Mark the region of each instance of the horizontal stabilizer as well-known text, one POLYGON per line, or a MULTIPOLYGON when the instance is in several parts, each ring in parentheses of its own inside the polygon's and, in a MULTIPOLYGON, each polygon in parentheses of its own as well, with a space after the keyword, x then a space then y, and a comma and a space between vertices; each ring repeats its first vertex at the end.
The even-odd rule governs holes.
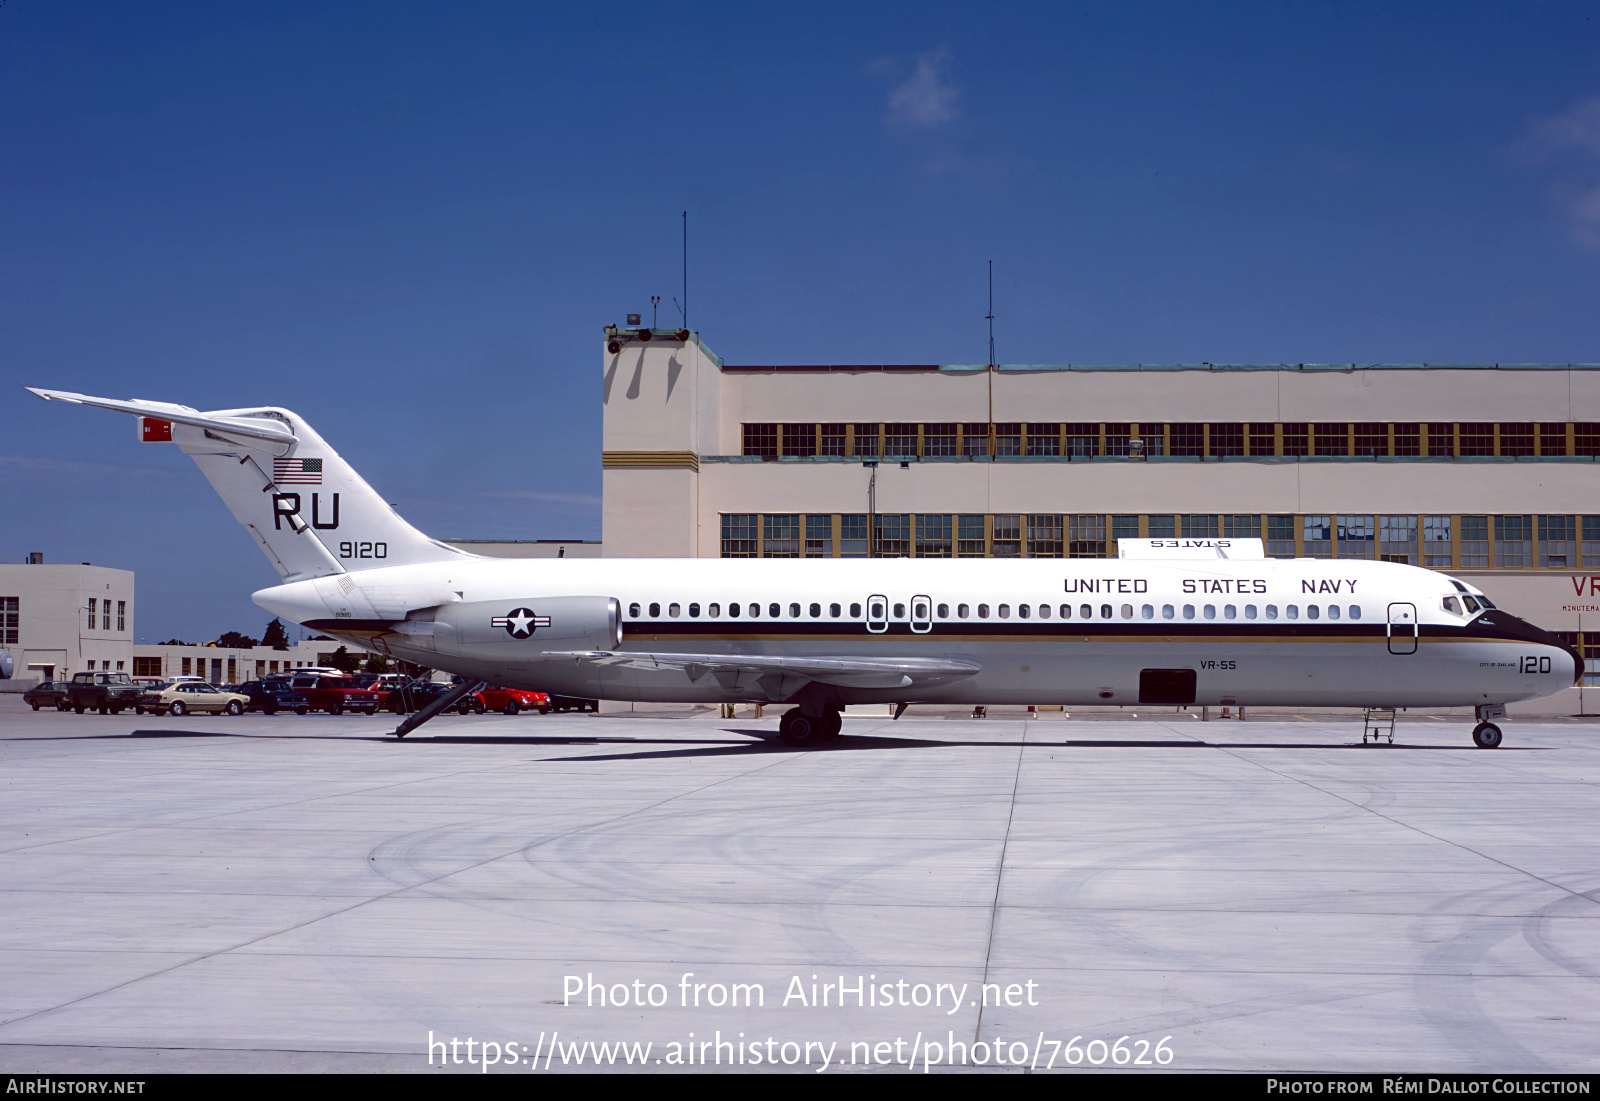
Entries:
POLYGON ((975 675, 982 667, 974 661, 950 658, 877 658, 667 653, 603 651, 544 652, 545 659, 569 658, 586 663, 642 669, 682 669, 693 683, 710 673, 727 682, 729 674, 777 675, 844 687, 871 688, 928 687, 975 675))
POLYGON ((203 413, 186 406, 140 399, 119 400, 93 397, 75 393, 24 387, 46 401, 61 401, 152 418, 209 430, 237 440, 247 440, 260 449, 276 454, 284 454, 299 441, 286 425, 274 419, 255 417, 234 417, 203 413))

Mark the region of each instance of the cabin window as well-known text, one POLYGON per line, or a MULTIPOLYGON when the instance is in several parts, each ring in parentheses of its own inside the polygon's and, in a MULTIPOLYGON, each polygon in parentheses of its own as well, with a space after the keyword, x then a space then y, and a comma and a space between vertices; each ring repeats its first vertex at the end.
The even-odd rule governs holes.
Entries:
POLYGON ((768 609, 768 614, 769 618, 781 618, 781 605, 774 603, 770 603, 768 609))
POLYGON ((858 603, 852 603, 850 606, 850 616, 854 619, 859 619, 861 616, 861 605, 858 603))
POLYGON ((728 606, 728 613, 731 618, 738 618, 740 614, 740 604, 731 601, 728 606))
POLYGON ((822 608, 820 603, 811 603, 809 607, 809 614, 811 618, 820 618, 822 614, 822 608))
POLYGON ((874 602, 871 606, 869 615, 872 620, 879 621, 885 619, 884 609, 884 605, 879 603, 874 602))
POLYGON ((1336 605, 1330 605, 1328 609, 1328 618, 1332 620, 1336 620, 1340 618, 1340 608, 1336 605))
POLYGON ((1306 610, 1308 619, 1318 619, 1320 614, 1319 606, 1315 605, 1309 605, 1306 610))
POLYGON ((652 619, 659 619, 661 612, 661 607, 659 603, 652 602, 649 606, 649 614, 652 619))
POLYGON ((1442 607, 1447 611, 1458 616, 1462 614, 1458 603, 1454 596, 1445 596, 1442 601, 1442 607))
POLYGON ((700 604, 696 602, 689 604, 689 616, 692 618, 699 618, 701 610, 700 604))
POLYGON ((969 618, 970 612, 970 606, 964 603, 957 606, 957 617, 961 619, 969 618))
POLYGON ((749 606, 748 613, 750 618, 759 618, 761 613, 759 604, 755 603, 751 603, 749 606))
POLYGON ((841 605, 838 603, 831 603, 829 606, 829 616, 836 619, 841 617, 842 611, 841 605))
POLYGON ((986 604, 980 603, 977 609, 979 619, 987 619, 989 616, 989 606, 986 604))
POLYGON ((1169 620, 1173 619, 1175 614, 1174 606, 1170 604, 1167 604, 1162 606, 1162 617, 1169 620))
POLYGON ((1080 617, 1084 619, 1093 619, 1093 610, 1091 605, 1083 604, 1079 610, 1080 617))
POLYGON ((949 605, 941 603, 937 607, 937 617, 941 619, 945 619, 949 618, 949 605))
POLYGON ((708 616, 712 618, 717 618, 720 614, 720 604, 716 603, 712 603, 708 605, 708 616))
POLYGON ((1039 617, 1043 619, 1048 619, 1051 615, 1051 609, 1049 605, 1045 604, 1041 604, 1038 609, 1039 617))
POLYGON ((1276 620, 1279 616, 1279 611, 1277 606, 1272 604, 1265 605, 1266 618, 1270 620, 1276 620))
POLYGON ((1100 613, 1102 619, 1111 619, 1113 615, 1113 609, 1111 605, 1107 604, 1101 606, 1100 613))
POLYGON ((1141 606, 1141 618, 1149 620, 1154 618, 1154 609, 1152 605, 1146 604, 1141 606))
POLYGON ((639 603, 631 603, 629 607, 629 614, 630 618, 639 618, 641 609, 639 603))
POLYGON ((997 613, 1000 619, 1007 619, 1010 615, 1010 605, 1002 603, 997 608, 997 613))
POLYGON ((1195 609, 1193 605, 1189 604, 1185 604, 1183 607, 1183 617, 1187 620, 1191 620, 1195 618, 1195 609))
POLYGON ((1029 605, 1023 604, 1018 606, 1018 613, 1020 619, 1029 619, 1031 614, 1031 609, 1029 605))
POLYGON ((789 614, 790 618, 799 618, 801 614, 801 605, 797 603, 791 603, 789 606, 789 614))
POLYGON ((894 618, 899 619, 905 618, 905 605, 902 603, 896 603, 893 607, 894 618))
POLYGON ((1255 605, 1251 604, 1247 604, 1244 608, 1245 618, 1249 620, 1253 620, 1257 618, 1257 609, 1255 605))
POLYGON ((1348 608, 1348 615, 1350 619, 1361 619, 1361 607, 1358 605, 1350 605, 1348 608))
POLYGON ((1298 619, 1299 615, 1299 610, 1297 605, 1291 604, 1285 606, 1285 617, 1290 620, 1298 619))
POLYGON ((1069 604, 1062 604, 1060 607, 1060 617, 1063 619, 1070 619, 1072 616, 1072 606, 1069 604))
POLYGON ((669 617, 676 618, 680 616, 681 612, 680 605, 676 603, 670 603, 668 609, 668 613, 669 617))
POLYGON ((1230 604, 1224 606, 1224 617, 1229 620, 1234 620, 1237 616, 1237 611, 1236 606, 1230 604))
POLYGON ((1208 604, 1203 607, 1203 614, 1205 619, 1212 620, 1216 619, 1216 609, 1214 605, 1208 604))
POLYGON ((1133 610, 1133 606, 1130 604, 1125 604, 1121 606, 1121 617, 1126 620, 1128 619, 1132 619, 1134 615, 1133 610))

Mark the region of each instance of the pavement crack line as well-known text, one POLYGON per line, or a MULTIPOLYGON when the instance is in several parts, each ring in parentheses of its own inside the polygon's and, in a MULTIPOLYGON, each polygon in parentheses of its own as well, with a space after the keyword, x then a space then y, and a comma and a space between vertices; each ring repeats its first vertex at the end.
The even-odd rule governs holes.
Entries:
POLYGON ((1025 723, 1021 742, 1018 746, 1017 757, 1006 827, 1002 841, 1002 847, 996 872, 996 884, 992 902, 985 956, 985 964, 982 982, 980 986, 980 1010, 975 1027, 973 1044, 977 1043, 981 1037, 984 1003, 982 992, 988 982, 1003 879, 1010 834, 1014 818, 1022 764, 1028 736, 1028 727, 1025 723))
POLYGON ((729 782, 741 779, 795 760, 801 754, 791 754, 772 762, 671 795, 644 806, 555 833, 537 842, 525 842, 512 849, 483 858, 417 883, 398 886, 392 890, 358 900, 351 904, 214 950, 198 953, 191 957, 66 1001, 1 1021, 0 1029, 48 1015, 206 960, 241 950, 274 938, 403 894, 425 888, 454 876, 521 853, 532 847, 606 826, 653 810, 676 800, 692 796, 729 782))

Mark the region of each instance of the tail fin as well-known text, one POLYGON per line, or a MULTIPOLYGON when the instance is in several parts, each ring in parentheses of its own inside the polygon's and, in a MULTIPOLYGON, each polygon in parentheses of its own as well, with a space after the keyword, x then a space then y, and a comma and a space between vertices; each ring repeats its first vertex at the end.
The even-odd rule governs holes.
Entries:
POLYGON ((267 407, 201 412, 185 406, 141 400, 102 399, 79 394, 27 388, 38 397, 129 413, 141 418, 141 439, 173 442, 190 455, 230 509, 265 552, 285 582, 382 567, 452 560, 468 555, 420 533, 400 517, 304 420, 288 410, 267 407))

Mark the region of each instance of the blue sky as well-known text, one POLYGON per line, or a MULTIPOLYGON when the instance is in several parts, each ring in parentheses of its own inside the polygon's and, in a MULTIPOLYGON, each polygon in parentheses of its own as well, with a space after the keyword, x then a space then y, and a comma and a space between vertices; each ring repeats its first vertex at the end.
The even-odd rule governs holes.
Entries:
POLYGON ((126 4, 8 0, 0 14, 0 360, 2 559, 94 562, 138 570, 138 636, 200 639, 265 623, 247 595, 276 577, 187 459, 170 448, 134 445, 128 417, 39 403, 15 384, 178 401, 204 409, 271 402, 300 410, 418 526, 439 537, 599 537, 600 327, 663 296, 662 324, 676 323, 682 210, 690 211, 690 322, 729 363, 974 362, 985 358, 985 262, 995 260, 998 356, 1005 362, 1600 361, 1600 28, 1594 6, 1575 3, 588 5, 352 3, 126 4))

